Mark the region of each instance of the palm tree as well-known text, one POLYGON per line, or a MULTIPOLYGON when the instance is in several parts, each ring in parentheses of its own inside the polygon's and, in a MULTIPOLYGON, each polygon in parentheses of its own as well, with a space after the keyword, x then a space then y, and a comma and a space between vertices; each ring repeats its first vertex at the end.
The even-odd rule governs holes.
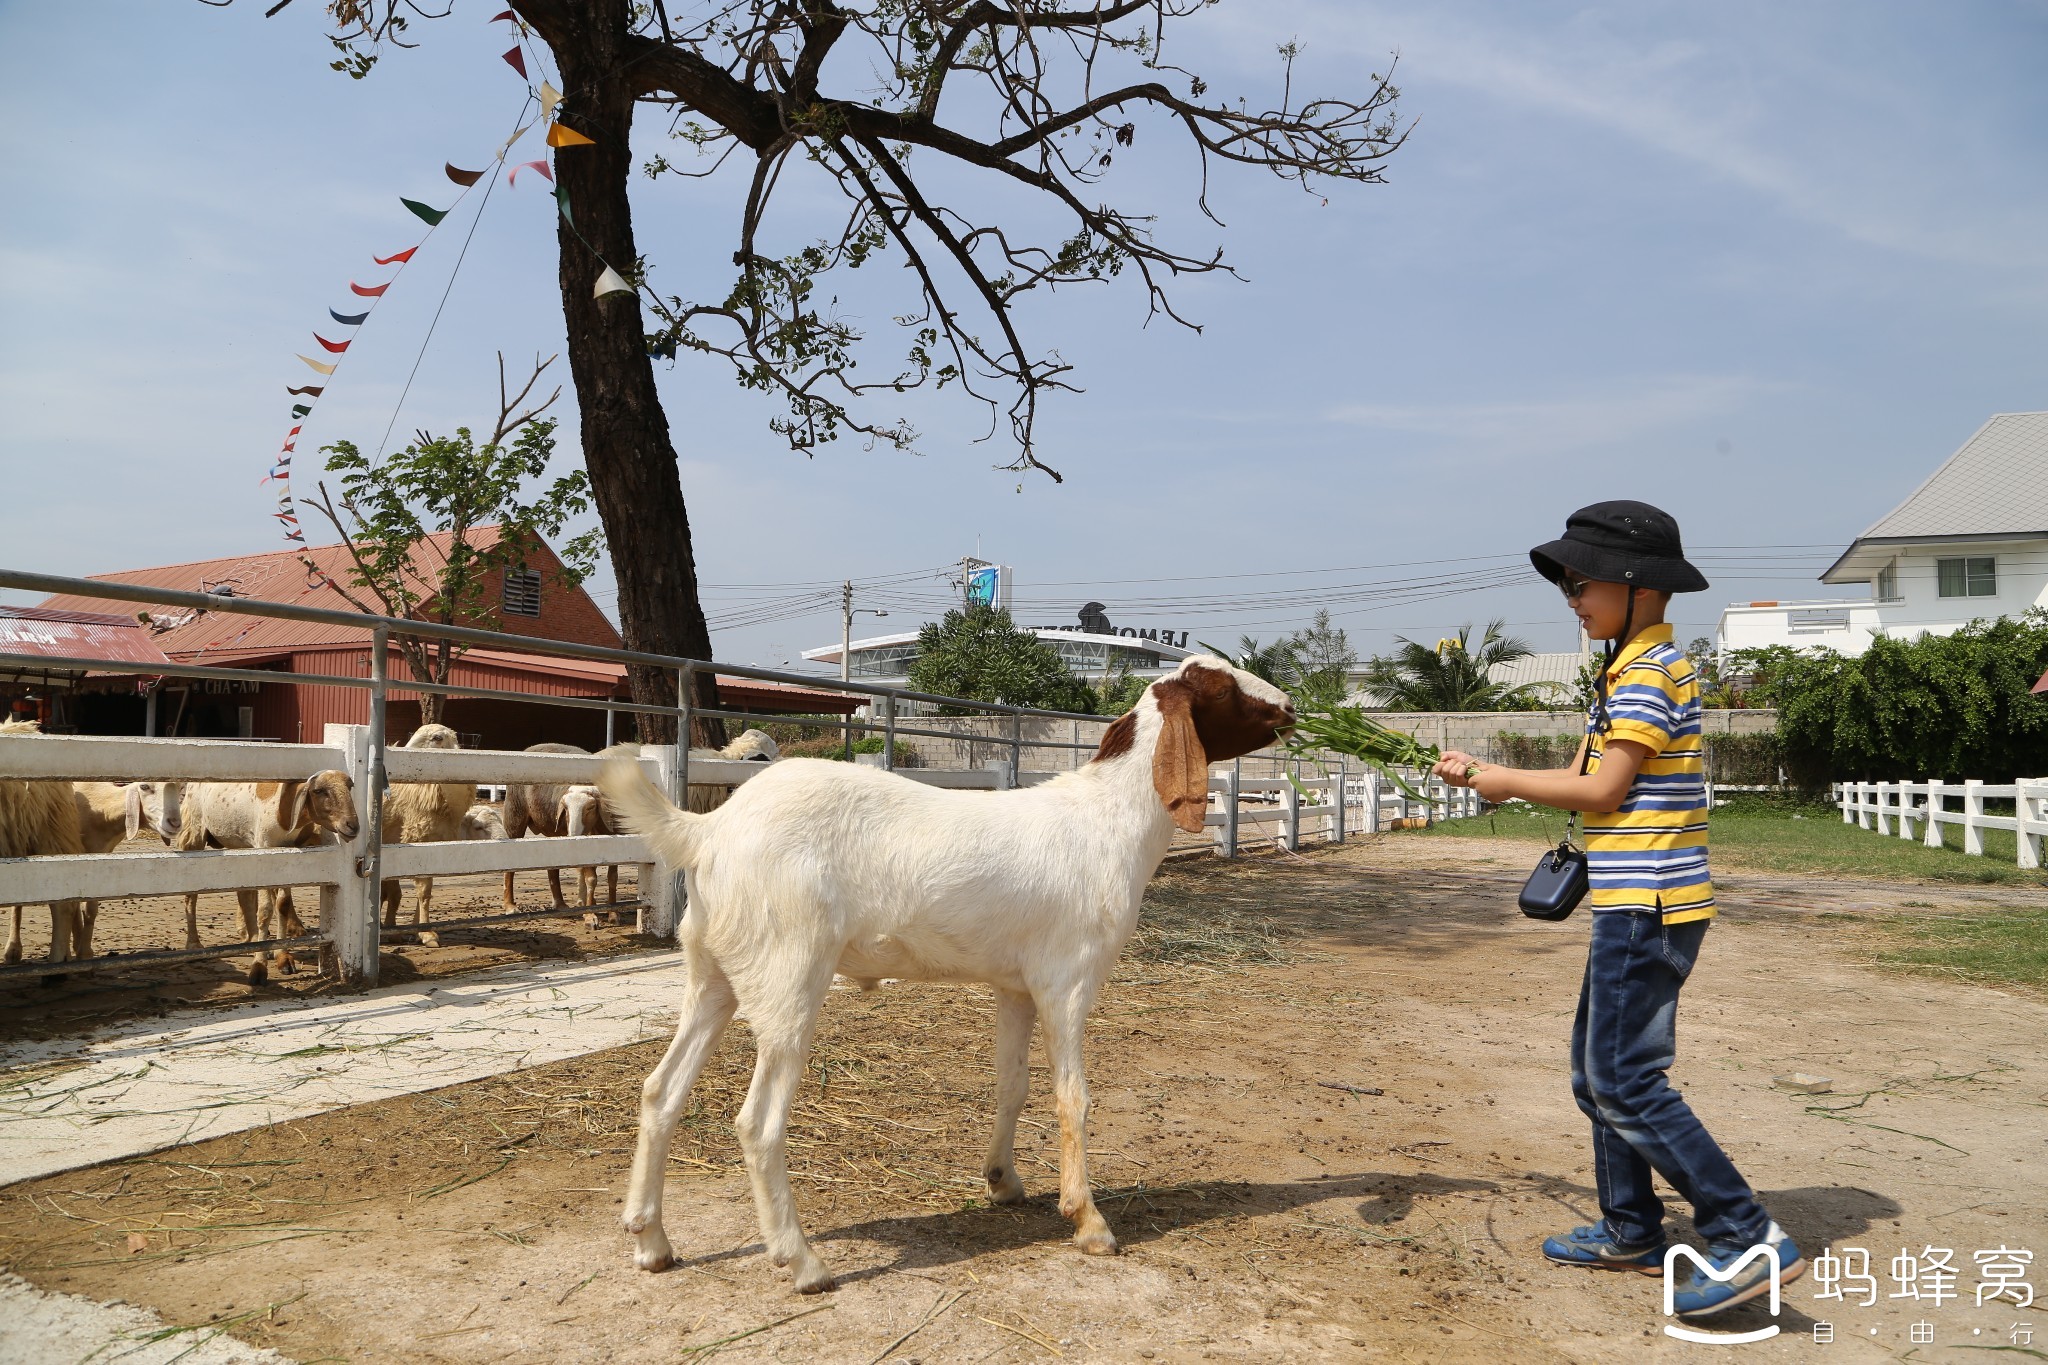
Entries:
POLYGON ((1256 638, 1246 635, 1239 638, 1238 653, 1234 655, 1214 645, 1198 641, 1201 649, 1224 659, 1236 668, 1260 678, 1291 694, 1303 681, 1303 672, 1295 641, 1284 637, 1262 647, 1256 638))
POLYGON ((1470 646, 1471 624, 1462 625, 1455 639, 1440 640, 1435 649, 1397 636, 1398 651, 1391 657, 1374 658, 1367 667, 1366 688, 1377 695, 1388 709, 1400 711, 1488 711, 1509 709, 1548 686, 1543 683, 1529 683, 1511 687, 1490 678, 1492 667, 1528 657, 1535 652, 1525 641, 1505 635, 1503 620, 1488 622, 1476 652, 1470 646))

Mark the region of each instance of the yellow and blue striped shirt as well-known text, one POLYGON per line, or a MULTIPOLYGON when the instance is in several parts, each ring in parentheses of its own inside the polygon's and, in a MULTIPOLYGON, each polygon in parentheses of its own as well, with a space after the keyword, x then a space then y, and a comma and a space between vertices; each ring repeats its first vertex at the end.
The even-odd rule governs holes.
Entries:
POLYGON ((1605 743, 1623 739, 1650 749, 1618 812, 1584 814, 1590 902, 1593 911, 1659 911, 1665 925, 1709 918, 1715 914, 1714 892, 1708 866, 1708 815, 1704 777, 1699 684, 1694 666, 1674 644, 1670 625, 1648 628, 1624 646, 1607 672, 1609 729, 1599 734, 1594 716, 1588 716, 1589 771, 1597 771, 1605 743))

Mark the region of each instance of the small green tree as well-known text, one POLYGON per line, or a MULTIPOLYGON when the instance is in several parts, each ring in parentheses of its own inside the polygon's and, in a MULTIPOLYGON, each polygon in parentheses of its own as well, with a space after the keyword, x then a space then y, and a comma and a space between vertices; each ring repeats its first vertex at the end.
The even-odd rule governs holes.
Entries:
POLYGON ((1130 710, 1143 695, 1150 685, 1146 679, 1131 674, 1126 667, 1120 664, 1105 676, 1093 687, 1094 705, 1091 709, 1096 715, 1119 716, 1130 710))
POLYGON ((1392 711, 1493 711, 1523 709, 1551 689, 1548 683, 1530 683, 1511 687, 1490 678, 1492 667, 1528 657, 1535 651, 1524 641, 1504 634, 1504 621, 1488 622, 1477 650, 1470 646, 1471 624, 1462 625, 1456 637, 1439 641, 1435 649, 1397 636, 1398 651, 1391 657, 1374 658, 1367 667, 1366 684, 1392 711))
POLYGON ((948 612, 940 622, 926 624, 919 633, 918 654, 908 673, 911 689, 975 700, 1093 714, 1094 691, 1069 672, 1058 652, 1034 634, 1016 627, 1008 611, 983 605, 948 612))
POLYGON ((1225 660, 1232 665, 1292 694, 1301 681, 1301 664, 1292 638, 1284 637, 1262 646, 1255 637, 1241 635, 1236 654, 1206 642, 1197 642, 1202 649, 1225 660))
MULTIPOLYGON (((351 559, 347 582, 332 582, 337 592, 357 610, 415 621, 497 628, 501 604, 485 591, 496 573, 523 570, 542 540, 559 536, 569 518, 589 509, 588 477, 580 470, 557 478, 529 499, 521 495, 528 483, 544 477, 555 450, 554 422, 540 417, 561 389, 536 406, 518 411, 553 358, 539 363, 517 394, 507 393, 502 353, 499 358, 501 410, 489 439, 479 444, 467 426, 448 439, 421 432, 404 450, 374 462, 346 439, 325 447, 326 469, 340 484, 338 498, 320 481, 318 498, 306 500, 333 524, 351 559), (448 532, 445 555, 427 550, 427 537, 448 532)), ((397 645, 413 678, 444 685, 464 647, 447 642, 400 638, 397 645)), ((603 548, 602 532, 594 530, 559 544, 560 582, 573 586, 593 572, 603 548)), ((422 722, 439 722, 447 699, 438 693, 422 693, 422 722)))
POLYGON ((1334 626, 1328 609, 1319 609, 1311 625, 1290 637, 1288 644, 1292 653, 1297 680, 1296 686, 1290 690, 1296 700, 1318 710, 1344 703, 1350 691, 1350 675, 1360 662, 1344 630, 1334 626))

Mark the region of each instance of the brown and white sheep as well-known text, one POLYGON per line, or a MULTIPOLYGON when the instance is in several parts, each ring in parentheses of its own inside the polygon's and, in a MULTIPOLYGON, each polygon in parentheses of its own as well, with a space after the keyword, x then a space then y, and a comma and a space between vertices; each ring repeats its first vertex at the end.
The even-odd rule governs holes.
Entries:
MULTIPOLYGON (((474 782, 396 784, 389 789, 382 804, 382 839, 383 844, 449 842, 463 838, 463 820, 476 798, 474 782)), ((404 748, 454 750, 461 746, 456 732, 443 724, 427 724, 414 731, 404 748)), ((382 882, 382 924, 395 928, 402 898, 399 882, 396 878, 382 882)), ((424 926, 430 920, 433 878, 418 877, 414 879, 416 906, 414 924, 424 926)), ((431 947, 438 941, 431 931, 421 928, 419 941, 431 947)))
MULTIPOLYGON (((309 847, 332 838, 348 843, 361 833, 352 780, 341 770, 324 770, 303 782, 207 783, 188 787, 182 826, 170 843, 175 850, 188 851, 211 847, 230 849, 309 847)), ((306 929, 296 912, 289 886, 236 891, 246 942, 270 937, 274 918, 284 937, 300 937, 306 929)), ((197 893, 186 893, 186 948, 201 947, 197 930, 197 893)), ((259 984, 268 976, 268 961, 260 952, 248 971, 250 984, 259 984)), ((297 969, 289 949, 279 949, 276 960, 281 972, 297 969)))
MULTIPOLYGON (((0 778, 0 858, 83 854, 77 806, 70 783, 62 780, 25 780, 0 778)), ((74 940, 82 925, 80 904, 76 899, 51 902, 52 929, 49 962, 68 961, 74 940)), ((40 725, 35 721, 0 721, 0 735, 40 735, 40 725)), ((20 960, 19 913, 16 909, 15 934, 7 949, 7 962, 20 960)))

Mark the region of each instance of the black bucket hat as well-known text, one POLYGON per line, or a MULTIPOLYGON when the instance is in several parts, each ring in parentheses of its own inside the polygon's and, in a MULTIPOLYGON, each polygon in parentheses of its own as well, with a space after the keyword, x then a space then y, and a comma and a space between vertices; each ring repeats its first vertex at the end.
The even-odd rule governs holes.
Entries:
POLYGON ((1673 593, 1702 591, 1710 587, 1706 578, 1685 559, 1678 524, 1667 512, 1640 501, 1620 500, 1592 504, 1569 515, 1564 536, 1530 550, 1530 558, 1538 573, 1555 583, 1569 570, 1594 581, 1615 582, 1673 593))

